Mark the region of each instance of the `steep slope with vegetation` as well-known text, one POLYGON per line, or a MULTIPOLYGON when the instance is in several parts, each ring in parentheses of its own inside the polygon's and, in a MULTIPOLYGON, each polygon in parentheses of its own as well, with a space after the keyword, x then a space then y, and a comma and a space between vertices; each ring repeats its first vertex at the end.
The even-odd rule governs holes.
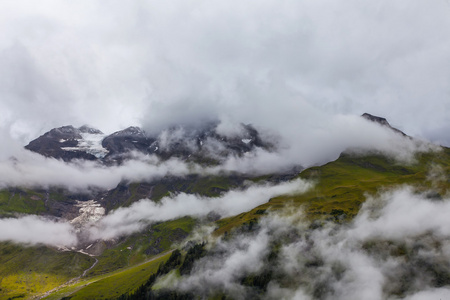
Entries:
MULTIPOLYGON (((269 202, 255 208, 248 212, 232 217, 217 221, 214 236, 229 239, 233 236, 245 233, 251 234, 257 231, 259 219, 266 215, 288 207, 303 210, 306 219, 321 227, 320 222, 332 222, 338 224, 346 224, 356 216, 362 204, 368 196, 373 195, 393 187, 408 185, 414 186, 416 192, 428 191, 429 197, 437 199, 446 194, 448 189, 448 180, 435 180, 433 173, 438 169, 443 178, 448 178, 450 171, 450 149, 444 147, 441 151, 418 154, 413 162, 401 163, 381 154, 359 155, 344 153, 337 160, 322 166, 313 167, 303 171, 298 177, 314 181, 315 185, 313 189, 301 195, 283 196, 272 198, 269 202)), ((195 246, 181 253, 180 262, 163 272, 154 270, 140 276, 147 281, 140 286, 136 285, 119 298, 124 299, 191 299, 193 294, 172 290, 160 290, 155 283, 156 279, 163 277, 172 270, 180 275, 189 275, 191 269, 194 262, 208 253, 203 246, 195 246)), ((275 277, 284 280, 288 285, 289 279, 269 267, 259 272, 243 276, 240 284, 256 289, 255 297, 267 289, 267 284, 275 277)), ((280 244, 274 243, 271 251, 266 255, 267 267, 271 265, 270 261, 277 258, 280 244)), ((77 293, 73 293, 74 299, 81 299, 84 292, 81 288, 77 293)), ((312 260, 307 267, 312 268, 320 266, 321 262, 312 260)), ((226 296, 225 292, 219 290, 209 296, 216 297, 226 296)), ((317 296, 321 293, 318 289, 317 296)))
MULTIPOLYGON (((38 215, 61 220, 71 220, 79 215, 77 203, 92 199, 104 208, 107 214, 119 208, 131 206, 144 197, 160 205, 162 198, 184 193, 222 201, 221 197, 225 192, 262 183, 277 183, 297 179, 312 183, 311 188, 301 193, 278 195, 246 212, 224 218, 216 213, 204 217, 180 216, 167 221, 146 223, 142 230, 109 239, 84 242, 81 248, 61 249, 42 245, 34 246, 0 242, 0 298, 31 298, 45 295, 50 299, 70 298, 77 299, 190 299, 194 296, 189 289, 171 288, 170 282, 189 277, 198 260, 213 260, 226 255, 227 249, 239 240, 246 241, 257 237, 272 215, 283 215, 288 211, 295 212, 308 225, 305 232, 295 227, 291 232, 268 238, 270 242, 267 250, 262 257, 264 267, 256 271, 245 272, 233 279, 248 297, 258 298, 268 291, 270 282, 276 282, 287 288, 294 284, 289 276, 270 264, 281 259, 281 249, 302 239, 308 239, 315 229, 321 230, 331 224, 340 230, 349 226, 360 212, 366 200, 377 196, 386 191, 405 186, 412 187, 413 193, 425 193, 426 197, 433 200, 440 200, 448 195, 450 172, 450 148, 436 147, 432 151, 418 152, 408 160, 399 160, 380 152, 362 152, 346 151, 337 159, 324 165, 309 168, 301 172, 296 167, 290 172, 279 174, 254 175, 227 172, 209 176, 196 174, 181 176, 169 175, 145 181, 123 181, 110 191, 94 189, 81 193, 75 193, 61 187, 39 188, 27 188, 21 187, 7 188, 0 191, 0 217, 5 218, 38 215), (202 235, 200 244, 190 241, 202 225, 213 229, 211 235, 202 235), (158 256, 175 251, 170 255, 158 256)), ((426 269, 436 286, 450 284, 446 272, 430 267, 426 269)), ((233 295, 225 288, 213 286, 209 292, 203 291, 203 296, 214 299, 233 295)), ((304 267, 314 273, 325 263, 315 255, 307 257, 304 267)), ((381 241, 392 248, 390 254, 395 253, 401 256, 411 252, 407 246, 389 241, 381 241)), ((315 283, 309 292, 316 298, 324 297, 329 291, 315 283)), ((394 287, 390 293, 400 296, 406 295, 408 288, 394 287)), ((376 248, 374 243, 364 241, 364 251, 369 252, 376 248)), ((392 129, 385 119, 370 119, 392 129)), ((399 132, 404 138, 409 139, 404 133, 399 132)), ((338 270, 333 276, 340 276, 338 270)))
POLYGON ((95 259, 77 252, 62 252, 45 246, 33 247, 25 247, 7 242, 2 242, 0 245, 0 299, 18 299, 27 298, 31 295, 39 294, 52 289, 80 275, 94 263, 95 259))
MULTIPOLYGON (((350 221, 357 215, 362 204, 369 195, 374 196, 380 192, 404 185, 414 186, 417 193, 426 191, 429 198, 439 199, 448 192, 448 180, 450 173, 450 149, 444 147, 441 151, 418 154, 414 161, 407 163, 400 163, 381 154, 357 155, 345 153, 338 159, 323 166, 310 168, 302 172, 299 176, 305 179, 314 180, 316 184, 314 189, 301 195, 276 197, 246 213, 217 221, 217 228, 214 234, 230 240, 234 236, 257 231, 259 219, 268 213, 287 208, 303 210, 305 218, 320 227, 321 222, 332 222, 338 224, 344 224, 350 221), (437 180, 435 170, 439 170, 441 178, 437 180)), ((278 259, 280 243, 283 238, 272 245, 272 250, 266 255, 264 268, 258 272, 248 274, 240 279, 241 285, 251 288, 254 292, 253 297, 259 298, 265 293, 268 287, 268 283, 276 278, 289 286, 290 278, 271 267, 271 261, 278 259)), ((119 299, 191 299, 195 298, 192 294, 178 290, 161 290, 155 283, 156 278, 165 276, 160 272, 151 276, 147 282, 133 292, 122 295, 119 299)), ((188 263, 192 266, 193 261, 189 252, 179 265, 172 268, 179 275, 189 275, 189 271, 182 267, 188 263)), ((439 273, 430 273, 430 278, 436 277, 437 286, 450 283, 445 277, 447 273, 438 270, 439 273)), ((320 267, 323 263, 311 257, 312 261, 305 265, 305 271, 320 267)), ((226 297, 227 293, 218 287, 216 292, 211 291, 209 295, 212 299, 226 297)), ((312 292, 319 300, 327 291, 317 285, 312 292)), ((401 255, 407 251, 401 245, 396 248, 395 244, 391 244, 392 251, 401 255)), ((394 294, 403 295, 406 290, 394 289, 394 294)), ((202 250, 194 260, 204 256, 207 252, 202 250)), ((284 237, 284 242, 292 241, 293 237, 284 237)), ((435 268, 430 266, 427 272, 435 272, 435 268)), ((368 243, 365 249, 371 249, 368 243)), ((384 251, 381 247, 378 251, 384 251)))
POLYGON ((406 184, 414 186, 418 191, 433 190, 433 197, 439 197, 447 192, 449 185, 447 180, 435 180, 433 172, 437 170, 445 179, 450 177, 450 148, 443 147, 440 151, 420 153, 410 162, 401 163, 382 154, 359 155, 355 154, 343 153, 337 160, 321 166, 309 168, 300 173, 299 178, 315 181, 315 185, 313 189, 297 196, 282 196, 273 198, 267 203, 257 207, 250 211, 236 216, 217 221, 219 228, 215 231, 218 236, 244 224, 250 224, 254 222, 269 210, 277 210, 289 205, 304 208, 306 217, 312 220, 321 220, 326 219, 340 221, 351 220, 357 213, 368 195, 372 195, 394 186, 406 184))

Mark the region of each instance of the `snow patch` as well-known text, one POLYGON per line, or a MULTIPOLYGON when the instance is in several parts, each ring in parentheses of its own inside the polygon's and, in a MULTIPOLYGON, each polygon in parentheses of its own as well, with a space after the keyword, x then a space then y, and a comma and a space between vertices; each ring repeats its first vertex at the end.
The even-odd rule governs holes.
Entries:
POLYGON ((69 222, 75 227, 77 232, 80 232, 82 227, 87 224, 90 224, 96 222, 102 218, 105 214, 105 209, 99 204, 94 200, 84 201, 77 201, 76 207, 80 207, 79 211, 80 215, 69 222))
MULTIPOLYGON (((78 139, 78 145, 75 147, 61 147, 62 150, 69 151, 83 151, 87 153, 91 154, 98 158, 103 158, 107 155, 109 151, 102 146, 102 141, 105 136, 104 134, 86 133, 81 133, 82 139, 78 139)), ((64 140, 60 140, 61 143, 64 140)))
POLYGON ((250 143, 252 140, 253 139, 242 139, 241 141, 246 144, 250 143))

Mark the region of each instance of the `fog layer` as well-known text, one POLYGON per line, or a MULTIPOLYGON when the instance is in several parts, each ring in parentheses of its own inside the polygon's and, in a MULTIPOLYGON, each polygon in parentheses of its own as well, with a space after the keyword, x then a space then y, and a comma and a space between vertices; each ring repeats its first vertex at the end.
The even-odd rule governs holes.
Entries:
POLYGON ((396 190, 388 191, 367 200, 354 220, 349 224, 324 223, 312 226, 306 222, 301 210, 286 209, 282 212, 275 213, 262 219, 257 230, 239 234, 212 247, 208 255, 197 262, 191 275, 181 277, 174 287, 186 291, 191 291, 201 295, 222 291, 237 299, 244 299, 263 293, 262 299, 377 299, 425 299, 429 297, 446 297, 450 294, 447 286, 450 282, 450 242, 449 222, 447 215, 450 205, 450 199, 433 200, 422 194, 416 194, 409 186, 396 190), (264 292, 242 282, 247 275, 271 274, 271 279, 264 292))

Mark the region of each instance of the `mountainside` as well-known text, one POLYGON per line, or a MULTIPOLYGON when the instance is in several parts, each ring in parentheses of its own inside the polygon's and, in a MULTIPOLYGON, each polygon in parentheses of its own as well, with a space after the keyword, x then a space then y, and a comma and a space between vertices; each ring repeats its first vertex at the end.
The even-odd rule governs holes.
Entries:
MULTIPOLYGON (((12 237, 0 243, 0 298, 94 299, 358 299, 366 290, 377 295, 376 299, 393 299, 406 298, 424 291, 450 287, 450 258, 446 251, 450 234, 444 225, 424 222, 434 216, 436 220, 443 220, 447 212, 450 171, 450 148, 435 146, 426 150, 416 150, 411 160, 402 160, 378 151, 354 152, 345 150, 336 161, 302 170, 294 166, 290 172, 257 174, 223 171, 212 173, 201 171, 147 177, 143 180, 123 180, 111 189, 96 188, 75 191, 63 186, 35 187, 8 187, 0 191, 0 222, 10 222, 12 229, 22 225, 46 228, 51 236, 64 236, 53 242, 29 236, 28 242, 12 237)), ((237 133, 224 135, 214 123, 201 129, 174 127, 151 136, 135 126, 109 135, 87 126, 76 128, 68 126, 53 129, 25 146, 29 150, 68 162, 97 161, 103 170, 112 170, 138 155, 156 155, 158 166, 176 158, 192 167, 195 163, 203 167, 218 166, 228 157, 240 157, 255 150, 277 151, 270 141, 263 141, 255 128, 241 124, 237 133)), ((386 119, 365 114, 361 117, 399 133, 399 139, 414 140, 401 131, 390 126, 386 119)))
POLYGON ((384 118, 372 115, 368 113, 364 113, 363 115, 362 113, 362 117, 368 120, 379 124, 383 126, 385 126, 398 133, 404 136, 408 136, 405 133, 398 129, 391 126, 388 121, 384 118))
POLYGON ((217 162, 229 156, 234 155, 240 156, 247 152, 260 148, 269 150, 274 147, 269 141, 262 141, 257 130, 250 125, 240 124, 237 132, 227 135, 218 133, 216 124, 211 124, 202 128, 178 127, 169 128, 156 135, 148 135, 138 127, 129 127, 106 136, 99 130, 85 126, 78 128, 71 126, 65 126, 53 129, 29 143, 25 148, 48 157, 52 157, 69 161, 76 159, 98 160, 106 163, 119 162, 126 158, 134 151, 147 155, 153 154, 162 159, 177 158, 199 162, 217 162))
POLYGON ((82 159, 93 160, 104 157, 106 151, 98 146, 98 142, 103 137, 103 133, 101 131, 85 126, 79 128, 75 128, 72 126, 65 126, 53 129, 36 139, 30 142, 25 148, 48 157, 52 157, 69 161, 73 159, 82 159))

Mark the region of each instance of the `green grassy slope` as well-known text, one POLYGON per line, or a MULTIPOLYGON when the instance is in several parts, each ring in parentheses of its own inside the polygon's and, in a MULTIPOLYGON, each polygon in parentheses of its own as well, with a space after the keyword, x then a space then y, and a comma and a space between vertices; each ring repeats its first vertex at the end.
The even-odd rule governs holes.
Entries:
POLYGON ((73 206, 76 202, 75 199, 82 199, 86 200, 87 195, 73 195, 68 191, 61 188, 52 188, 48 190, 25 188, 15 187, 0 190, 0 217, 14 217, 17 213, 22 214, 35 214, 37 215, 48 214, 56 216, 60 216, 63 211, 68 208, 73 208, 73 206))
POLYGON ((114 189, 108 192, 105 196, 97 200, 109 211, 124 206, 128 206, 137 201, 144 198, 148 198, 156 202, 173 193, 178 193, 182 192, 190 194, 197 194, 208 197, 217 197, 223 192, 241 186, 244 181, 250 177, 229 174, 226 176, 210 176, 190 175, 183 177, 172 177, 170 176, 158 179, 151 182, 145 182, 121 183, 114 189))
POLYGON ((196 223, 195 219, 188 217, 184 217, 179 219, 163 222, 153 225, 142 232, 133 234, 129 237, 125 238, 115 246, 106 250, 98 257, 99 263, 86 275, 93 276, 104 274, 124 267, 131 266, 143 262, 160 253, 169 250, 172 245, 183 240, 193 229, 196 223))
POLYGON ((0 243, 0 299, 14 298, 23 298, 50 290, 75 277, 79 276, 84 270, 89 268, 93 264, 94 259, 83 254, 72 252, 61 252, 45 246, 33 247, 25 247, 6 242, 0 243))
MULTIPOLYGON (((447 194, 450 172, 450 149, 444 148, 439 152, 424 153, 417 155, 416 160, 410 164, 400 163, 377 153, 362 156, 343 154, 337 160, 324 165, 307 169, 300 173, 298 177, 315 182, 315 186, 304 194, 276 197, 250 211, 217 221, 218 228, 214 234, 220 235, 246 224, 252 224, 268 211, 280 209, 289 205, 300 208, 305 212, 305 216, 312 220, 332 220, 338 222, 350 221, 358 212, 367 195, 374 195, 384 189, 404 184, 414 185, 417 191, 433 190, 437 196, 447 194), (437 171, 442 175, 440 180, 430 181, 430 173, 437 171)), ((143 262, 158 254, 171 248, 174 242, 180 241, 190 233, 196 224, 194 219, 187 217, 153 225, 142 232, 123 239, 115 246, 108 249, 100 256, 98 265, 89 272, 86 280, 110 277, 111 274, 119 274, 126 268, 143 262)), ((134 268, 126 276, 140 279, 131 283, 114 283, 107 281, 89 285, 72 295, 76 299, 93 299, 116 296, 137 287, 139 280, 147 280, 149 273, 140 273, 139 269, 134 268), (124 289, 116 290, 115 285, 124 284, 124 289)), ((221 178, 206 178, 189 185, 179 187, 176 182, 169 187, 161 187, 157 195, 165 195, 169 189, 182 188, 191 192, 213 195, 234 185, 221 178)), ((41 278, 49 275, 51 284, 46 283, 34 290, 29 287, 18 285, 14 295, 20 295, 21 291, 27 295, 54 287, 70 277, 56 267, 47 272, 46 266, 36 271, 41 277, 28 279, 28 282, 40 282, 41 278)), ((11 278, 6 280, 10 287, 12 280, 19 282, 16 277, 27 267, 17 264, 16 268, 10 270, 11 278)), ((132 184, 129 188, 132 197, 148 190, 147 188, 132 184)), ((80 263, 80 268, 72 273, 80 276, 79 272, 85 265, 80 263)), ((26 259, 28 254, 21 253, 17 256, 26 259)), ((0 258, 1 270, 3 270, 3 254, 0 258)), ((3 287, 1 292, 5 293, 3 287)))
POLYGON ((281 208, 288 204, 297 207, 302 207, 306 213, 306 217, 312 220, 323 218, 342 221, 352 219, 358 212, 361 205, 365 200, 367 195, 373 195, 384 189, 398 185, 405 184, 414 185, 418 191, 432 189, 438 194, 446 194, 448 187, 448 180, 434 182, 429 178, 430 172, 436 169, 448 179, 450 176, 450 149, 445 147, 442 151, 418 154, 414 162, 401 164, 383 155, 373 154, 360 156, 356 155, 342 154, 337 160, 324 165, 307 169, 300 173, 299 177, 316 182, 314 188, 303 194, 294 196, 281 196, 273 198, 269 202, 255 208, 248 212, 232 217, 217 221, 219 227, 214 234, 220 235, 230 231, 234 228, 254 222, 269 209, 276 210, 281 208))
POLYGON ((44 204, 45 197, 42 193, 36 192, 30 190, 14 189, 6 189, 0 191, 0 216, 10 216, 14 212, 32 214, 39 214, 46 211, 44 204))
MULTIPOLYGON (((0 299, 17 298, 28 298, 34 295, 41 294, 54 288, 80 275, 94 263, 95 259, 86 255, 74 252, 61 252, 45 246, 27 247, 3 241, 0 245, 0 299)), ((115 273, 149 260, 163 252, 169 250, 173 244, 182 241, 193 229, 197 221, 189 216, 178 219, 159 223, 151 226, 143 232, 134 234, 123 239, 117 244, 109 248, 97 257, 98 261, 95 267, 85 275, 88 279, 115 273)), ((128 286, 131 290, 142 284, 140 278, 143 274, 147 274, 147 271, 136 275, 136 282, 127 282, 128 286)), ((132 276, 131 271, 127 271, 128 276, 132 276)), ((121 294, 129 291, 121 290, 121 294)))
MULTIPOLYGON (((349 221, 356 215, 367 196, 374 195, 387 189, 408 185, 413 186, 416 192, 431 191, 430 197, 438 197, 448 194, 450 171, 450 149, 444 148, 441 152, 424 153, 417 155, 415 161, 408 163, 399 163, 387 157, 375 153, 361 156, 344 154, 338 159, 325 165, 311 168, 303 171, 298 177, 314 181, 315 187, 303 194, 291 196, 280 196, 272 199, 268 202, 240 215, 217 221, 218 228, 214 234, 220 235, 238 228, 250 228, 250 224, 257 222, 260 217, 270 210, 276 210, 289 206, 300 209, 305 212, 305 217, 311 220, 328 220, 340 223, 349 221)), ((274 276, 268 267, 267 272, 251 274, 241 280, 241 284, 256 287, 262 287, 261 292, 274 276)), ((278 251, 275 243, 273 250, 268 256, 267 265, 270 266, 270 257, 278 251)), ((219 292, 216 299, 221 299, 223 295, 219 292)), ((212 296, 215 300, 216 294, 212 291, 212 296)), ((285 283, 289 285, 289 277, 285 283)))
POLYGON ((166 261, 170 257, 170 252, 164 255, 144 263, 135 266, 120 270, 107 274, 85 279, 73 285, 65 287, 49 296, 43 299, 49 300, 65 298, 67 299, 77 300, 86 299, 112 299, 121 295, 122 294, 132 291, 144 283, 152 274, 156 272, 160 264, 166 261))

